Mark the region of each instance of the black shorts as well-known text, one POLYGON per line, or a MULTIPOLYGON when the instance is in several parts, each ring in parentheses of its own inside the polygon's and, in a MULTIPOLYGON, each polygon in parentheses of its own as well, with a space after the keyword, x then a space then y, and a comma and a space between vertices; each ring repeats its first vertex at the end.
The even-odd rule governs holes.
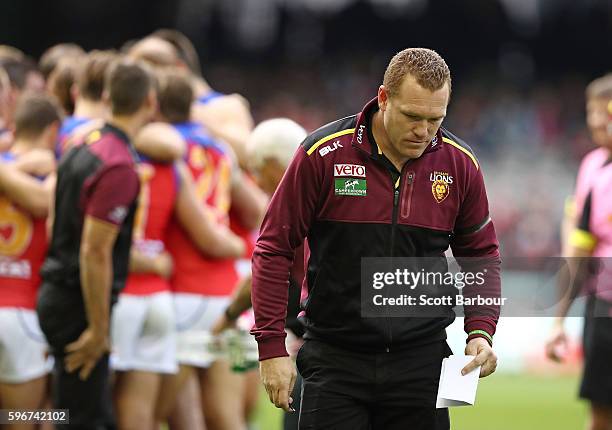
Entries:
POLYGON ((612 303, 607 302, 600 299, 590 298, 587 304, 584 326, 583 344, 584 354, 584 365, 582 382, 580 388, 580 397, 588 400, 595 404, 605 406, 612 406, 612 303))
POLYGON ((450 426, 448 410, 435 408, 442 359, 453 353, 444 340, 389 353, 369 353, 350 351, 321 341, 307 340, 297 354, 297 367, 303 378, 302 400, 300 410, 299 429, 352 430, 448 430, 450 426))

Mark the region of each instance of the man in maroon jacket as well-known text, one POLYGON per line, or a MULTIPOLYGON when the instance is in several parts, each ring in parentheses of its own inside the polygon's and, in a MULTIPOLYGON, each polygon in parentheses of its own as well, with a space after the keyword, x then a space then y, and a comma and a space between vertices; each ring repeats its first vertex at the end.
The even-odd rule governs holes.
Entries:
MULTIPOLYGON (((305 283, 310 293, 304 307, 305 343, 298 354, 297 365, 304 380, 299 429, 401 429, 449 429, 448 410, 434 408, 442 359, 451 353, 446 341, 445 329, 455 318, 450 307, 441 318, 364 318, 361 312, 361 258, 366 257, 441 257, 450 245, 455 257, 481 257, 493 261, 486 273, 487 294, 499 294, 499 252, 480 167, 470 148, 442 127, 451 91, 450 71, 442 58, 432 50, 418 48, 401 51, 390 61, 377 97, 368 103, 360 114, 334 121, 309 135, 298 150, 270 204, 254 251, 252 299, 257 320, 253 332, 259 345, 262 380, 274 405, 291 411, 291 393, 296 371, 285 349, 284 330, 288 279, 294 251, 307 237, 310 252, 305 283)), ((465 306, 466 354, 476 356, 464 369, 466 373, 481 365, 481 378, 494 372, 497 359, 491 347, 500 308, 465 306)))

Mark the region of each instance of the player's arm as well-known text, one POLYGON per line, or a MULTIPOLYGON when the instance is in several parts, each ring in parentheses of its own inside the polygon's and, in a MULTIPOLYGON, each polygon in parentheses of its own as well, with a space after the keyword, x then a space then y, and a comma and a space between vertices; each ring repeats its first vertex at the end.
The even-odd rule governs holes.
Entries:
POLYGON ((46 180, 50 189, 49 198, 48 215, 46 221, 46 229, 48 241, 50 244, 52 237, 53 227, 55 215, 55 194, 57 182, 57 173, 52 173, 46 180))
POLYGON ((0 152, 5 152, 9 150, 13 144, 14 142, 14 138, 13 133, 9 130, 4 129, 4 130, 0 129, 0 152))
POLYGON ((165 123, 158 122, 151 123, 143 127, 134 139, 134 145, 137 151, 153 160, 161 162, 170 162, 182 158, 186 150, 186 145, 181 135, 170 125, 165 123))
POLYGON ((75 353, 66 357, 67 371, 73 371, 82 365, 81 378, 85 379, 99 358, 107 351, 109 342, 108 338, 110 311, 110 298, 113 274, 112 265, 113 249, 120 227, 89 215, 85 215, 79 258, 81 286, 88 327, 78 340, 84 339, 84 345, 74 345, 72 349, 67 347, 66 351, 75 353), (82 346, 86 346, 85 350, 81 352, 82 346))
POLYGON ((247 276, 240 281, 233 295, 230 303, 226 308, 224 314, 220 316, 214 324, 211 330, 213 335, 217 335, 224 331, 224 330, 233 326, 240 315, 252 307, 251 298, 251 294, 252 280, 251 276, 247 276))
POLYGON ((172 275, 173 267, 173 261, 171 255, 167 252, 162 252, 154 256, 151 256, 138 250, 136 246, 133 246, 130 252, 129 270, 131 273, 150 274, 154 274, 166 279, 167 279, 172 275))
POLYGON ((565 201, 564 206, 564 213, 560 229, 561 251, 561 256, 567 256, 569 253, 570 241, 570 237, 577 224, 576 207, 575 196, 568 196, 565 201))
POLYGON ((131 166, 121 165, 106 170, 94 183, 86 206, 79 258, 81 287, 88 326, 76 341, 66 346, 65 366, 69 373, 81 368, 79 375, 80 379, 87 379, 97 362, 109 348, 110 297, 113 278, 112 258, 115 242, 124 219, 137 196, 139 187, 139 178, 131 166))
POLYGON ((6 163, 0 164, 0 191, 12 201, 36 218, 43 218, 48 215, 50 198, 53 191, 53 182, 48 178, 42 182, 29 174, 23 172, 14 166, 6 163))
POLYGON ((241 96, 237 94, 233 94, 215 99, 208 105, 203 105, 195 104, 192 110, 193 119, 202 124, 210 131, 213 136, 226 142, 232 147, 237 156, 240 166, 246 168, 248 160, 248 155, 246 143, 254 125, 253 119, 250 113, 248 102, 241 96))
POLYGON ((47 149, 35 148, 18 157, 12 165, 17 169, 32 176, 45 177, 56 170, 56 162, 54 153, 47 149))
POLYGON ((229 228, 219 224, 213 220, 213 216, 207 214, 206 209, 198 200, 191 175, 184 163, 176 163, 180 181, 180 187, 175 206, 175 216, 180 224, 200 251, 209 256, 216 258, 237 258, 244 255, 246 247, 243 240, 231 232, 229 228))
POLYGON ((561 268, 557 281, 557 286, 559 294, 557 312, 549 338, 545 346, 545 353, 551 360, 561 362, 567 350, 568 342, 564 327, 564 321, 572 305, 590 274, 591 264, 596 263, 590 258, 598 239, 590 231, 591 194, 589 194, 586 199, 579 219, 573 214, 574 225, 568 229, 569 233, 565 237, 563 246, 566 265, 561 268))
POLYGON ((242 171, 238 170, 232 181, 231 192, 231 203, 233 211, 236 214, 241 225, 247 229, 252 230, 259 228, 264 215, 268 201, 266 194, 246 175, 242 171))
POLYGON ((561 326, 573 302, 578 295, 589 273, 589 259, 597 242, 597 238, 591 232, 590 223, 591 205, 592 197, 590 193, 586 198, 579 217, 576 214, 576 209, 571 211, 566 208, 562 234, 562 250, 566 265, 560 272, 558 280, 559 304, 555 323, 561 326))
MULTIPOLYGON (((580 247, 571 244, 567 249, 566 267, 561 272, 558 281, 559 301, 555 324, 562 325, 566 316, 571 306, 578 295, 589 273, 589 258, 592 254, 591 250, 580 247)), ((577 233, 582 235, 582 232, 577 233)))

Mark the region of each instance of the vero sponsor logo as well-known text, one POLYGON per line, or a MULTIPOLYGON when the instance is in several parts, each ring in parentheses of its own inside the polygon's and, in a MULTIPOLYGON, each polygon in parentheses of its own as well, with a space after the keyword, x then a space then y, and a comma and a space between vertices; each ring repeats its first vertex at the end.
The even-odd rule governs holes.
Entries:
POLYGON ((344 177, 348 176, 353 177, 359 177, 366 178, 366 171, 365 166, 360 165, 348 164, 334 164, 334 177, 344 177))

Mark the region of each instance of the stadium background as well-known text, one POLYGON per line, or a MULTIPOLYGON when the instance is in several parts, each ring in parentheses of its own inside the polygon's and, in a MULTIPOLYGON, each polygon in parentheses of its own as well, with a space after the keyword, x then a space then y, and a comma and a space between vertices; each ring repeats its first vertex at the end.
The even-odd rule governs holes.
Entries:
MULTIPOLYGON (((612 3, 608 0, 133 0, 57 0, 53 1, 19 0, 0 3, 0 43, 16 46, 35 58, 55 42, 75 42, 86 48, 119 48, 127 40, 139 38, 160 27, 177 28, 190 36, 200 53, 204 76, 218 91, 242 93, 250 102, 256 122, 275 116, 288 116, 311 130, 333 119, 354 113, 374 94, 390 55, 409 45, 435 48, 447 61, 453 73, 453 96, 445 125, 471 145, 479 156, 486 178, 493 216, 501 242, 503 258, 558 256, 560 223, 564 198, 571 192, 579 158, 592 147, 584 123, 584 87, 591 79, 612 70, 612 3)), ((481 382, 476 407, 453 411, 453 428, 461 430, 550 429, 581 429, 586 416, 585 405, 575 400, 578 380, 580 319, 572 318, 569 325, 575 346, 569 364, 560 367, 545 362, 541 348, 551 322, 544 318, 507 318, 500 323, 495 346, 500 359, 499 373, 481 382)), ((261 429, 272 430, 278 427, 278 413, 265 401, 261 402, 257 420, 261 429)), ((518 286, 530 272, 518 269, 505 275, 504 290, 518 286)), ((449 329, 450 344, 460 354, 463 342, 460 321, 449 329)))

